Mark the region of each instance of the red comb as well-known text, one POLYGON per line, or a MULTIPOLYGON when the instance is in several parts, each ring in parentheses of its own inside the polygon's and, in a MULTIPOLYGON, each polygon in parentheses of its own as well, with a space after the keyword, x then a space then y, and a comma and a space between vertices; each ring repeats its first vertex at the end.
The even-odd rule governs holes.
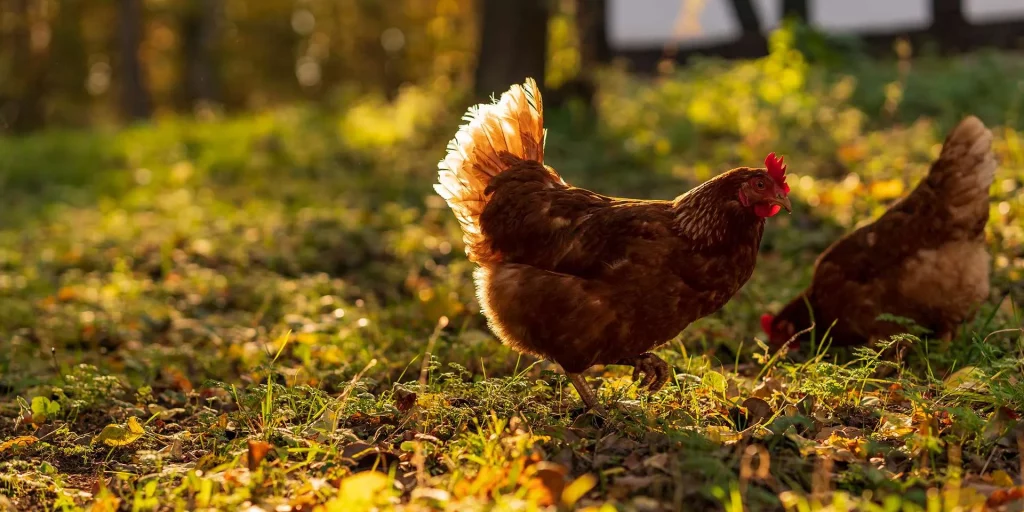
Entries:
POLYGON ((760 322, 762 328, 766 335, 767 333, 770 337, 772 329, 771 329, 773 318, 771 314, 766 313, 761 316, 760 322))
POLYGON ((785 175, 787 167, 784 163, 784 157, 776 157, 776 153, 772 152, 766 158, 764 163, 768 173, 770 176, 783 191, 788 195, 790 188, 786 182, 785 175))

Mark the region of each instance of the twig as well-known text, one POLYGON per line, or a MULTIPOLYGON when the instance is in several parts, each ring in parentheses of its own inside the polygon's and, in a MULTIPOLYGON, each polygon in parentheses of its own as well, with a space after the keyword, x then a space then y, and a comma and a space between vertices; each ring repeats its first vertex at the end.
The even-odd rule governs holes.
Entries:
POLYGON ((991 461, 994 456, 997 449, 995 446, 990 453, 990 454, 986 460, 979 474, 980 474, 984 475, 991 461))
POLYGON ((429 338, 427 347, 421 367, 421 371, 419 380, 420 388, 420 393, 424 393, 426 390, 427 379, 432 352, 435 344, 440 335, 441 331, 448 325, 449 320, 447 316, 441 316, 438 321, 433 332, 429 338))
POLYGON ((52 346, 50 351, 52 360, 54 364, 54 368, 55 370, 61 378, 64 383, 67 384, 67 380, 65 376, 62 372, 56 355, 56 348, 52 346))
POLYGON ((370 360, 364 368, 351 379, 349 383, 339 396, 337 400, 340 406, 342 406, 355 385, 367 371, 377 364, 377 359, 375 358, 370 360))
POLYGON ((759 380, 764 376, 771 367, 781 356, 783 350, 787 349, 789 345, 799 337, 814 330, 816 326, 816 322, 812 322, 810 326, 792 335, 793 336, 779 347, 779 348, 763 366, 755 380, 759 380))
POLYGON ((988 340, 993 336, 999 334, 1011 333, 1012 332, 1019 333, 1024 336, 1024 328, 1011 328, 1009 329, 1005 329, 994 331, 992 332, 983 339, 983 344, 987 344, 988 340))

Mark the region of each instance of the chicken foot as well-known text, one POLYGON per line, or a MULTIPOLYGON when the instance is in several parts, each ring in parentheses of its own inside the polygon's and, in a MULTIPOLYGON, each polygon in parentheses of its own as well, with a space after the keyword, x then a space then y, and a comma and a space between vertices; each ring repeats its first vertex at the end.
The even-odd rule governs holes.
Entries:
POLYGON ((599 402, 596 394, 587 382, 581 373, 567 373, 566 374, 579 394, 587 409, 593 411, 602 416, 607 416, 606 412, 599 402))
POLYGON ((652 353, 648 352, 636 357, 626 358, 619 361, 615 364, 634 367, 633 380, 638 381, 642 372, 644 377, 640 383, 640 387, 647 387, 650 393, 654 393, 661 389, 667 381, 670 375, 669 367, 667 363, 659 357, 652 353))

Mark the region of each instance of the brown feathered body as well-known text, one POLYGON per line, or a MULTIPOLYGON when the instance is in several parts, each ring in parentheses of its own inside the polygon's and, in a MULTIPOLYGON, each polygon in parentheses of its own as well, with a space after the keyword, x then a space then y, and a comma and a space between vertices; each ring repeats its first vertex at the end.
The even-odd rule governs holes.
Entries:
POLYGON ((767 176, 763 169, 734 168, 672 201, 649 201, 613 198, 566 184, 553 169, 543 164, 544 135, 541 100, 534 81, 507 91, 497 104, 472 108, 440 166, 438 193, 444 197, 462 223, 468 257, 479 265, 475 277, 479 302, 493 332, 511 348, 558 362, 568 373, 578 373, 596 364, 612 364, 641 354, 674 338, 690 323, 721 308, 752 275, 765 221, 736 199, 738 191, 749 180, 767 176))
POLYGON ((946 138, 940 157, 933 163, 927 176, 910 194, 892 207, 877 220, 850 233, 831 246, 817 259, 810 287, 764 323, 774 344, 784 343, 793 335, 811 326, 812 315, 819 338, 834 323, 830 335, 833 345, 863 345, 907 331, 906 327, 878 318, 883 314, 905 317, 930 330, 937 338, 949 338, 961 322, 971 319, 981 303, 989 297, 990 259, 984 239, 984 230, 989 217, 989 192, 997 165, 991 150, 992 133, 973 115, 962 121, 946 138))

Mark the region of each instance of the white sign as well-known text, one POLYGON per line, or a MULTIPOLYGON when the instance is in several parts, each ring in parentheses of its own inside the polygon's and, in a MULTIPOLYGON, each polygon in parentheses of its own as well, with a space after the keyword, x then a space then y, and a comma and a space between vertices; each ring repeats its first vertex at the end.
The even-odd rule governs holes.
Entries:
MULTIPOLYGON (((728 0, 609 0, 608 33, 610 46, 617 49, 644 49, 661 47, 674 41, 683 47, 725 43, 736 39, 742 32, 728 0)), ((930 25, 932 20, 931 0, 808 0, 812 24, 827 32, 868 34, 921 29, 930 25)), ((1024 0, 962 0, 966 18, 969 22, 982 24, 1001 21, 1024 20, 1024 0)), ((761 20, 763 30, 768 31, 778 26, 781 16, 782 0, 751 0, 761 20)))

